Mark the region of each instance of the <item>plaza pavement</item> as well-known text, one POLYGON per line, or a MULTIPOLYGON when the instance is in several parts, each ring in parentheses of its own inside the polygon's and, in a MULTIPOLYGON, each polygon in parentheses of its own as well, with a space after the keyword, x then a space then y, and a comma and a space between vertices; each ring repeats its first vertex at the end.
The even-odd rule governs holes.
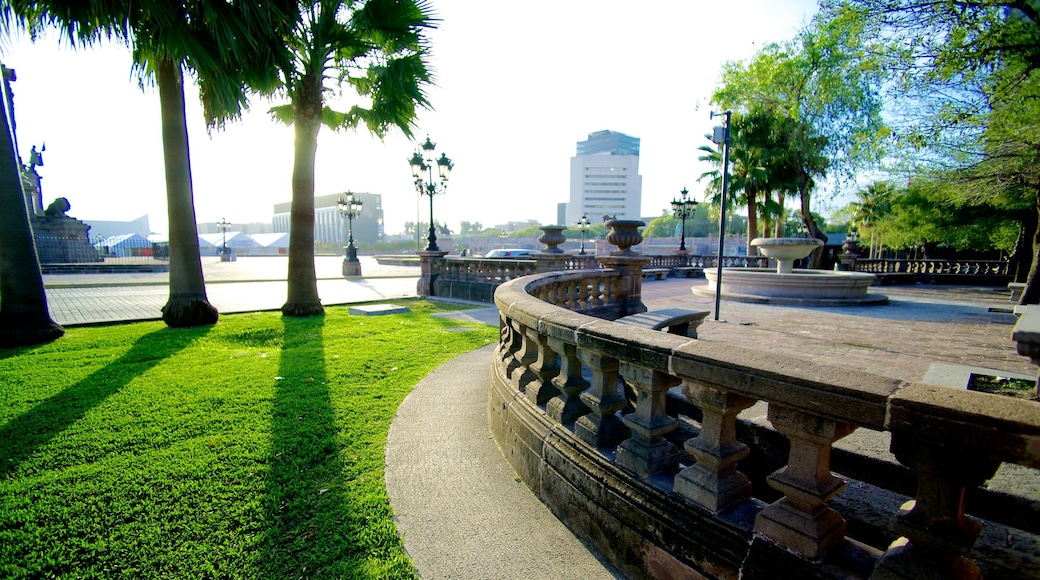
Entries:
MULTIPOLYGON (((529 491, 500 455, 489 432, 486 415, 488 361, 493 344, 451 360, 425 378, 403 402, 391 426, 386 448, 386 484, 406 549, 424 578, 614 578, 616 572, 596 559, 529 491)), ((711 314, 699 330, 699 339, 782 353, 908 381, 922 381, 963 389, 971 372, 1036 378, 1036 367, 1018 353, 1010 337, 1015 319, 1007 289, 957 286, 872 287, 869 291, 889 296, 889 305, 833 308, 749 304, 722 301, 717 322, 711 314)), ((157 318, 168 293, 165 273, 102 276, 71 275, 45 276, 52 316, 63 325, 157 318)), ((228 264, 207 257, 203 261, 209 299, 223 313, 278 309, 285 299, 285 258, 243 258, 228 264)), ((326 305, 367 301, 385 301, 414 296, 418 274, 415 267, 383 267, 363 257, 364 279, 344 280, 339 274, 340 257, 318 257, 319 296, 326 305)), ((714 311, 714 299, 692 296, 691 285, 707 283, 702 279, 672 279, 644 282, 642 296, 649 309, 680 307, 714 311)), ((1024 487, 1037 493, 1036 471, 1005 465, 989 486, 1021 494, 1024 487)), ((835 445, 890 459, 886 434, 859 430, 835 445)), ((445 316, 497 325, 497 309, 480 306, 445 316)), ((743 418, 764 422, 764 403, 742 413, 743 418)))

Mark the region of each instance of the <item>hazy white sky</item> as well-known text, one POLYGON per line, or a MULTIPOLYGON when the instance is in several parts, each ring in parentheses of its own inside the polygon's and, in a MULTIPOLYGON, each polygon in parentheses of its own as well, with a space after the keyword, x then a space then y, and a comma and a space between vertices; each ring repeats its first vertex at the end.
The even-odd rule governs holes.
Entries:
MULTIPOLYGON (((434 218, 456 230, 461 220, 490 225, 533 218, 543 224, 556 223, 557 204, 569 200, 569 160, 589 132, 610 129, 641 138, 642 216, 657 216, 684 186, 703 200, 703 186, 695 180, 706 169, 696 160, 703 137, 718 120, 710 120, 708 102, 723 62, 748 58, 765 43, 791 38, 816 10, 816 0, 648 0, 531 0, 521 4, 490 1, 432 0, 441 27, 430 34, 437 85, 428 92, 435 110, 421 113, 416 138, 420 142, 428 135, 455 163, 447 195, 435 198, 434 218)), ((71 202, 70 215, 83 220, 129 220, 148 214, 152 231, 167 232, 158 96, 154 88, 140 89, 132 76, 129 50, 115 43, 74 51, 52 34, 33 43, 22 37, 4 47, 0 59, 19 76, 13 87, 20 154, 27 163, 31 145, 47 145, 42 169, 44 206, 62 195, 71 202)), ((257 98, 243 120, 207 135, 195 89, 188 89, 188 119, 197 221, 270 222, 274 204, 291 200, 293 130, 269 119, 267 102, 257 98)), ((364 131, 335 133, 323 128, 319 136, 315 185, 316 196, 352 190, 382 194, 387 234, 397 233, 417 217, 417 198, 407 161, 416 146, 397 132, 381 141, 364 131)), ((425 197, 419 219, 429 219, 425 197)))

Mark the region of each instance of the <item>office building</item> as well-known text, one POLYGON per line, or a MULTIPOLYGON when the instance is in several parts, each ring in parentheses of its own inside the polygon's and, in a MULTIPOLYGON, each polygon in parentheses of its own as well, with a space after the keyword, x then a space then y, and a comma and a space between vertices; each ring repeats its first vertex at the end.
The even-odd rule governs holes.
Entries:
POLYGON ((605 130, 588 134, 588 140, 577 143, 577 155, 571 158, 570 187, 570 198, 567 209, 566 225, 574 224, 584 213, 593 224, 602 221, 605 215, 622 219, 640 219, 642 178, 639 174, 639 139, 613 131, 605 130))

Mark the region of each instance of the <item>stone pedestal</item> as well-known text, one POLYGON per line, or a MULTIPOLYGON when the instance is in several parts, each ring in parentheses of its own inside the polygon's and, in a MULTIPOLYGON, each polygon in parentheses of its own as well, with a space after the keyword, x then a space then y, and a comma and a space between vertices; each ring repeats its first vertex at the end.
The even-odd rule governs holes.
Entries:
POLYGON ((41 264, 70 263, 94 263, 103 261, 98 250, 91 245, 88 237, 89 225, 81 221, 62 214, 55 215, 46 214, 31 216, 32 227, 39 260, 41 264))
POLYGON ((646 312, 647 308, 641 300, 642 271, 644 266, 653 260, 630 249, 641 243, 643 238, 638 228, 646 224, 639 220, 613 220, 605 222, 610 230, 607 236, 607 241, 617 246, 618 250, 612 251, 608 256, 597 256, 596 259, 602 267, 618 270, 621 274, 613 293, 616 297, 620 308, 619 317, 646 312))
POLYGON ((420 258, 421 275, 417 285, 417 294, 420 296, 429 296, 433 295, 433 290, 434 282, 441 269, 440 264, 449 252, 437 250, 439 251, 421 251, 415 252, 420 258))
POLYGON ((357 257, 357 249, 352 245, 345 246, 345 257, 342 264, 342 275, 345 277, 356 277, 362 275, 361 264, 357 257))
POLYGON ((618 286, 614 290, 620 310, 619 317, 646 312, 648 308, 641 302, 641 289, 643 277, 643 267, 650 262, 651 258, 638 255, 630 256, 600 256, 595 258, 603 268, 616 269, 622 276, 614 283, 618 286))
POLYGON ((845 271, 856 271, 856 265, 859 255, 858 253, 850 252, 841 253, 840 259, 841 269, 845 271))

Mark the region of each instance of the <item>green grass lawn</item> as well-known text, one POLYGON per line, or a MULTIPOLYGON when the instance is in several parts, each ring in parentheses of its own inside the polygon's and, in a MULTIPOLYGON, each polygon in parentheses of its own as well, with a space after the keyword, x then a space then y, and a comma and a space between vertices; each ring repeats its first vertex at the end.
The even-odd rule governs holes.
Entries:
POLYGON ((497 329, 432 317, 430 303, 414 301, 411 314, 376 317, 349 316, 346 308, 328 308, 325 317, 292 320, 274 312, 223 316, 217 325, 192 329, 169 329, 161 322, 69 329, 65 337, 46 346, 0 350, 0 577, 137 578, 408 578, 416 575, 397 535, 383 479, 385 442, 391 419, 402 400, 427 373, 453 356, 497 340, 497 329))

